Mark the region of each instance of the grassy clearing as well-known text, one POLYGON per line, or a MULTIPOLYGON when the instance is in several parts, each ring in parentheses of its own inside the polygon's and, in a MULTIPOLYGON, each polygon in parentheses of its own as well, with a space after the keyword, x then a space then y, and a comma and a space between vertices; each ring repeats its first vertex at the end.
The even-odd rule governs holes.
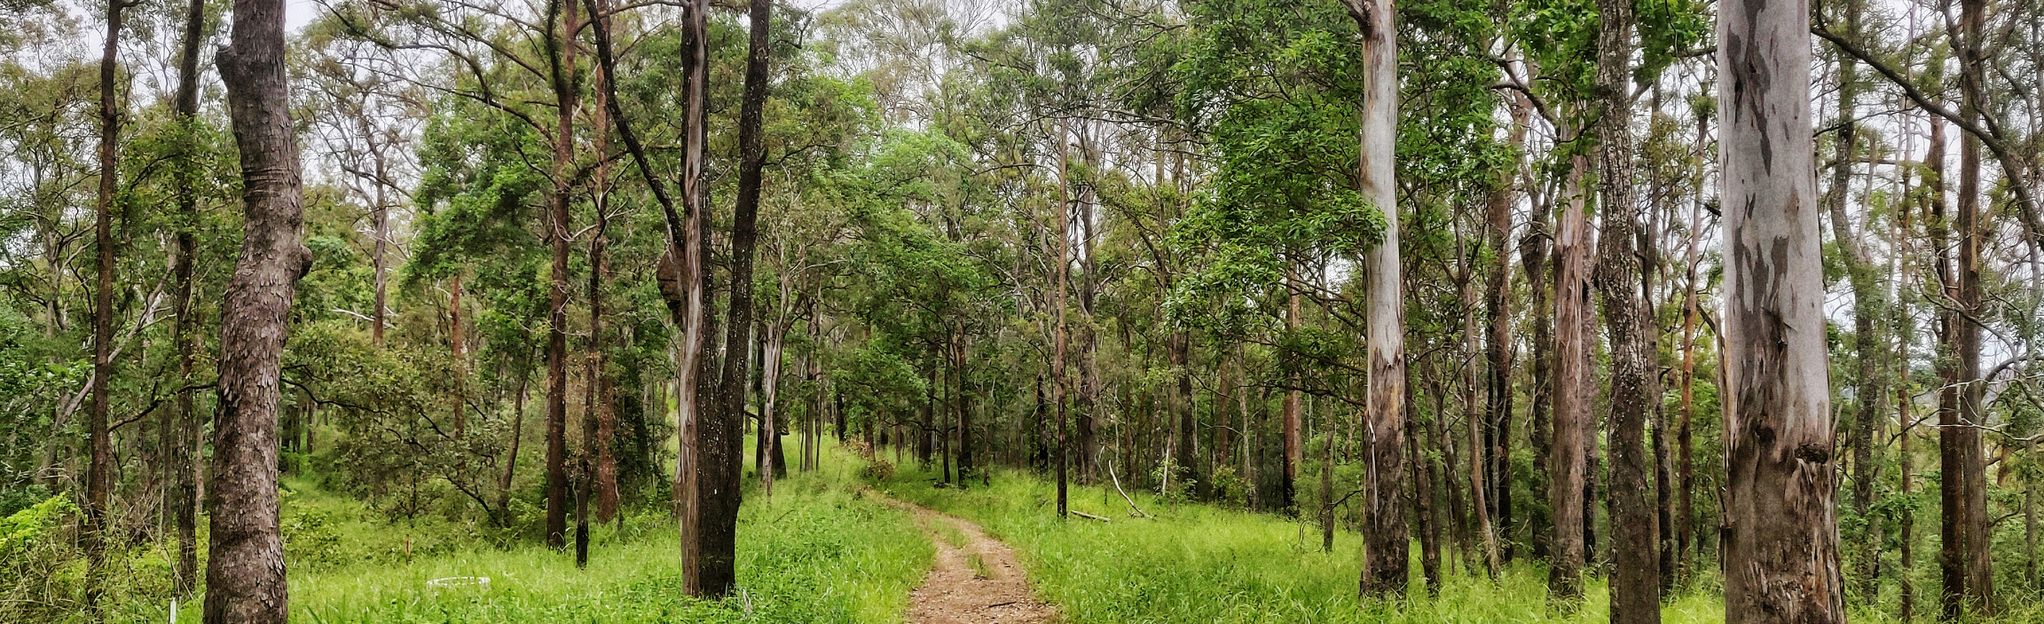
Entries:
MULTIPOLYGON (((853 474, 858 462, 829 446, 822 471, 779 481, 773 499, 762 498, 750 484, 740 520, 737 564, 741 596, 714 603, 682 598, 678 538, 675 526, 661 510, 645 510, 628 517, 621 528, 607 525, 592 531, 589 568, 576 570, 571 555, 528 542, 502 547, 468 526, 443 520, 390 523, 345 497, 319 491, 297 480, 284 508, 291 576, 292 620, 300 622, 547 622, 899 622, 909 593, 928 569, 934 550, 908 514, 861 494, 853 474), (429 580, 457 576, 489 576, 489 588, 433 588, 429 580)), ((117 621, 168 621, 167 604, 121 604, 117 621)), ((181 607, 178 621, 199 621, 199 604, 181 607)))
MULTIPOLYGON (((1069 501, 1073 509, 1113 518, 1105 523, 1075 518, 1060 523, 1054 516, 1054 486, 1039 477, 1009 470, 996 474, 991 487, 964 489, 930 487, 935 475, 908 469, 884 484, 890 494, 974 521, 1015 548, 1040 596, 1060 607, 1071 622, 1186 623, 1209 624, 1213 622, 1570 623, 1602 622, 1608 618, 1608 593, 1602 580, 1590 582, 1584 607, 1572 614, 1556 612, 1545 603, 1545 569, 1523 564, 1510 567, 1498 584, 1459 569, 1446 580, 1438 597, 1426 598, 1415 560, 1412 599, 1401 605, 1359 605, 1355 595, 1360 569, 1360 536, 1341 531, 1333 553, 1321 553, 1318 528, 1276 517, 1194 504, 1169 504, 1137 492, 1137 502, 1154 518, 1133 519, 1118 494, 1096 488, 1074 488, 1069 501)), ((1667 624, 1723 623, 1722 602, 1712 588, 1701 588, 1674 598, 1662 610, 1667 624)), ((1854 622, 1890 621, 1881 614, 1854 612, 1854 622)))

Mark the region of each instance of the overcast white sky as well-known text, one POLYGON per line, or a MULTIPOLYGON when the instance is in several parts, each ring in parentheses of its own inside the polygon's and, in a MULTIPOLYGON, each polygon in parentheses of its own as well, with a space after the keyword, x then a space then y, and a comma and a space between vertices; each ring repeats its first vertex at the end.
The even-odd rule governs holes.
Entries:
MULTIPOLYGON (((294 33, 315 19, 322 6, 315 0, 286 0, 286 24, 287 32, 294 33)), ((785 4, 815 11, 840 4, 845 0, 785 0, 785 4)))

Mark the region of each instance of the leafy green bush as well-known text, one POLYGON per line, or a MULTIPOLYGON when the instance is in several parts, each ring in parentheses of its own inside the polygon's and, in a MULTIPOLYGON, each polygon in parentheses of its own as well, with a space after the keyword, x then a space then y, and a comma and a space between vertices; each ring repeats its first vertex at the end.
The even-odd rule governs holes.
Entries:
POLYGON ((895 466, 885 459, 876 456, 867 459, 859 472, 859 477, 868 482, 877 483, 887 481, 895 475, 895 466))
POLYGON ((0 601, 0 622, 26 622, 54 620, 73 609, 77 589, 82 579, 77 553, 70 547, 70 536, 65 529, 78 516, 78 507, 66 496, 58 494, 0 519, 0 595, 8 598, 0 601))
POLYGON ((0 520, 0 562, 12 563, 16 554, 23 550, 48 541, 51 534, 78 511, 77 506, 66 495, 49 496, 40 502, 15 512, 0 520))

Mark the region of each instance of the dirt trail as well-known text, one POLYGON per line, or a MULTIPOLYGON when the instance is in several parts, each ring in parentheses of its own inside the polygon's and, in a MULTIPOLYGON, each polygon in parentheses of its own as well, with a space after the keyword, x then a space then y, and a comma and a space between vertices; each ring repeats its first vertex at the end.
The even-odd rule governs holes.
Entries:
POLYGON ((890 498, 890 503, 915 514, 917 521, 931 536, 936 550, 933 567, 921 585, 912 593, 906 621, 912 624, 1046 624, 1061 621, 1055 608, 1033 596, 1022 568, 1011 549, 970 522, 890 498), (962 537, 963 546, 956 543, 962 537))

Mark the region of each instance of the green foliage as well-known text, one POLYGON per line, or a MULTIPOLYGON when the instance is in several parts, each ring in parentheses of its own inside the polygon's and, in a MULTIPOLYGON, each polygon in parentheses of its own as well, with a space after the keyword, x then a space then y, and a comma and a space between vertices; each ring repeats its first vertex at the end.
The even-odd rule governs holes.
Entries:
POLYGON ((4 518, 0 518, 0 561, 11 561, 23 551, 52 539, 52 533, 80 510, 67 496, 52 496, 40 502, 13 512, 4 518))

